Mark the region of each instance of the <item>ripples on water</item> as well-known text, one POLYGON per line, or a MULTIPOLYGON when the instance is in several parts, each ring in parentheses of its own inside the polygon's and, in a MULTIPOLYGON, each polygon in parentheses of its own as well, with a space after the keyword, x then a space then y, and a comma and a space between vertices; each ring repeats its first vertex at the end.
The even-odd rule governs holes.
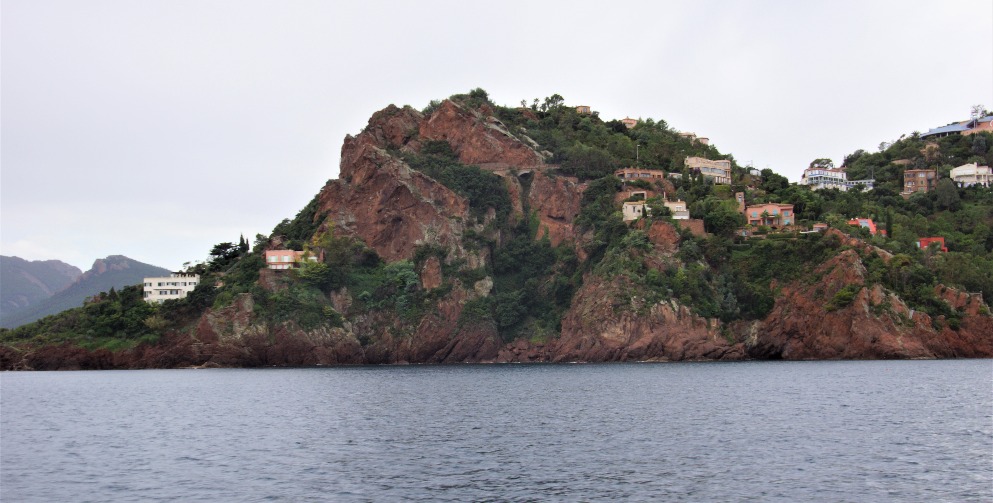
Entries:
POLYGON ((2 374, 0 383, 0 499, 6 501, 526 501, 993 501, 993 361, 684 363, 660 364, 435 366, 310 369, 122 371, 2 374))

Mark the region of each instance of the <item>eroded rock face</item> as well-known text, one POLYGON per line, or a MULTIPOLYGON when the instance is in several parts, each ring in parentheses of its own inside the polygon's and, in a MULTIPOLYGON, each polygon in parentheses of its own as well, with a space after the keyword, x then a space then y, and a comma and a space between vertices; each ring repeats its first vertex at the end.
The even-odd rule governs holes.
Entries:
POLYGON ((972 308, 973 314, 967 308, 958 330, 954 330, 942 321, 939 331, 927 314, 909 309, 903 301, 877 285, 859 290, 851 305, 830 311, 826 305, 842 287, 851 284, 863 285, 865 270, 855 250, 847 250, 839 254, 818 268, 816 272, 824 275, 820 282, 811 285, 795 284, 784 287, 772 311, 753 331, 748 343, 748 355, 755 358, 812 359, 856 359, 981 357, 993 355, 993 319, 980 314, 976 298, 965 299, 961 293, 945 288, 946 297, 972 308))
POLYGON ((478 111, 469 110, 450 100, 444 100, 432 115, 420 124, 420 139, 425 140, 447 140, 463 164, 500 167, 529 167, 543 165, 543 158, 534 149, 517 139, 494 116, 478 111))
POLYGON ((586 189, 586 184, 579 183, 575 178, 559 176, 549 176, 541 172, 536 172, 533 176, 528 197, 528 203, 532 211, 536 212, 539 220, 539 238, 547 233, 552 245, 556 246, 568 240, 575 240, 574 220, 579 214, 583 191, 586 189))
POLYGON ((409 167, 404 162, 361 136, 347 139, 342 154, 342 179, 330 181, 319 195, 319 212, 326 213, 328 221, 333 222, 335 231, 354 236, 360 239, 387 261, 411 258, 416 247, 423 244, 435 244, 454 251, 460 249, 461 237, 469 216, 467 201, 443 185, 409 167))
POLYGON ((608 279, 590 275, 574 298, 572 306, 562 321, 562 335, 549 349, 549 359, 553 361, 700 360, 734 360, 745 358, 743 344, 732 344, 721 334, 717 320, 708 320, 692 314, 689 309, 673 301, 649 305, 616 305, 628 285, 623 277, 608 279))

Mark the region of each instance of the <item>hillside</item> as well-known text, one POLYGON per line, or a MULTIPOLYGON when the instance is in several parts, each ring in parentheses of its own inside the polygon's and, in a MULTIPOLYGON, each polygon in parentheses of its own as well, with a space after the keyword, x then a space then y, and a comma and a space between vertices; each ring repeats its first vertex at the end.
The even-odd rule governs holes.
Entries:
POLYGON ((52 295, 26 308, 8 314, 4 313, 0 325, 5 328, 14 328, 69 309, 82 306, 86 299, 114 289, 121 289, 129 285, 141 284, 144 277, 168 275, 170 271, 166 269, 142 263, 120 255, 113 255, 102 259, 97 259, 89 270, 76 277, 71 283, 52 295))
POLYGON ((872 165, 878 186, 871 191, 809 190, 769 170, 749 173, 716 147, 650 118, 630 125, 579 112, 557 95, 517 108, 497 106, 480 89, 433 103, 423 110, 392 105, 374 114, 362 132, 343 141, 339 179, 330 180, 294 219, 283 220, 269 236, 257 236, 253 249, 217 245, 209 261, 195 268, 202 285, 187 299, 151 307, 140 301, 140 290, 127 289, 43 322, 2 333, 5 368, 87 368, 475 362, 993 357, 993 318, 984 299, 993 295, 993 193, 988 188, 947 186, 904 199, 896 193, 907 165, 947 170, 954 162, 993 162, 990 133, 922 142, 916 134, 891 143, 878 154, 856 153, 845 160, 855 179, 859 170, 872 165), (267 249, 309 250, 321 260, 290 270, 267 270, 261 254, 267 249), (740 205, 792 204, 790 222, 748 225, 740 205), (630 167, 667 172, 663 178, 616 178, 614 171, 630 167), (875 218, 889 237, 847 223, 852 218, 875 218), (917 237, 943 236, 949 251, 917 247, 917 237), (621 210, 625 200, 652 210, 628 222, 621 210), (728 167, 730 184, 710 177, 710 165, 728 167), (689 219, 674 219, 666 199, 685 206, 689 219), (808 231, 818 221, 830 225, 826 232, 808 231))
POLYGON ((40 301, 48 298, 69 285, 83 273, 78 268, 57 260, 37 261, 28 261, 15 256, 0 256, 0 319, 33 305, 40 301))

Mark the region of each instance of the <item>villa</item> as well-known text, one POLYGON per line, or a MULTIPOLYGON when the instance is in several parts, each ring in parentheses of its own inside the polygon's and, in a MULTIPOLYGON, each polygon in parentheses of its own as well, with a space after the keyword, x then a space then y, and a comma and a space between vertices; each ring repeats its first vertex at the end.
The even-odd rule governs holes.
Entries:
POLYGON ((953 168, 950 172, 950 177, 958 187, 968 187, 976 185, 987 187, 993 186, 993 172, 989 166, 979 166, 978 163, 972 163, 953 168))
POLYGON ((576 108, 576 112, 581 115, 590 115, 592 114, 591 107, 589 106, 577 106, 576 108))
POLYGON ((625 125, 626 128, 630 129, 636 126, 638 122, 638 120, 628 117, 625 118, 620 121, 625 125))
POLYGON ((871 179, 859 180, 848 180, 846 170, 837 168, 827 168, 813 167, 804 170, 799 185, 807 185, 811 190, 832 189, 837 189, 841 191, 847 191, 853 188, 857 185, 863 185, 866 190, 871 190, 874 186, 875 180, 871 179))
POLYGON ((614 175, 623 180, 642 179, 661 179, 665 178, 665 172, 660 170, 656 170, 632 168, 624 168, 619 170, 615 171, 614 175))
POLYGON ((153 303, 160 303, 166 300, 185 298, 199 283, 200 277, 196 274, 190 274, 174 273, 167 277, 148 277, 143 279, 143 297, 146 302, 153 303))
POLYGON ((765 203, 745 207, 744 214, 749 225, 762 225, 779 227, 783 226, 792 225, 795 221, 794 206, 791 204, 765 203))
POLYGON ((318 261, 317 257, 308 252, 291 250, 265 250, 265 261, 269 269, 279 270, 297 268, 303 260, 314 261, 318 261))
POLYGON ((954 123, 937 128, 930 129, 927 133, 921 134, 920 138, 932 137, 937 138, 948 136, 954 134, 968 135, 981 132, 993 132, 993 114, 981 117, 976 116, 969 120, 954 123))
POLYGON ((731 185, 731 162, 728 160, 709 160, 705 158, 697 157, 686 157, 684 163, 687 168, 694 172, 698 172, 705 178, 710 180, 715 184, 731 185))

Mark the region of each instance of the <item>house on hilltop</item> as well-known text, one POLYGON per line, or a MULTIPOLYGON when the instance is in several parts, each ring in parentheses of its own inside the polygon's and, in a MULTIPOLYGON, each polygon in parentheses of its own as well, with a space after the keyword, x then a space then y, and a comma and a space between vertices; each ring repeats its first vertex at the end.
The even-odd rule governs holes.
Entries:
POLYGON ((620 122, 624 124, 626 128, 630 129, 636 126, 639 120, 628 117, 624 118, 620 122))
POLYGON ((181 299, 186 297, 189 293, 193 291, 200 281, 200 276, 195 274, 171 273, 169 277, 147 277, 143 279, 143 297, 146 302, 151 303, 160 303, 166 300, 181 299))
POLYGON ((590 106, 580 105, 582 106, 576 106, 576 112, 581 115, 591 115, 592 111, 590 106))
POLYGON ((635 168, 625 168, 615 171, 614 175, 623 180, 630 180, 641 179, 645 180, 652 179, 661 179, 665 178, 665 172, 660 170, 642 169, 635 168))
POLYGON ((950 177, 958 187, 968 187, 976 185, 987 187, 993 186, 993 172, 989 166, 979 166, 978 163, 972 163, 953 168, 950 172, 950 177))
POLYGON ((265 261, 269 269, 279 270, 296 268, 299 267, 301 262, 305 260, 314 262, 318 261, 319 258, 308 252, 291 250, 265 250, 265 261))
POLYGON ((926 133, 920 135, 921 139, 930 137, 939 138, 955 134, 968 135, 983 132, 993 132, 993 115, 987 115, 985 116, 972 118, 968 120, 954 123, 940 127, 931 129, 926 133))
POLYGON ((711 160, 700 157, 686 157, 684 161, 684 165, 693 172, 701 174, 706 179, 710 180, 715 184, 731 185, 731 160, 711 160))

